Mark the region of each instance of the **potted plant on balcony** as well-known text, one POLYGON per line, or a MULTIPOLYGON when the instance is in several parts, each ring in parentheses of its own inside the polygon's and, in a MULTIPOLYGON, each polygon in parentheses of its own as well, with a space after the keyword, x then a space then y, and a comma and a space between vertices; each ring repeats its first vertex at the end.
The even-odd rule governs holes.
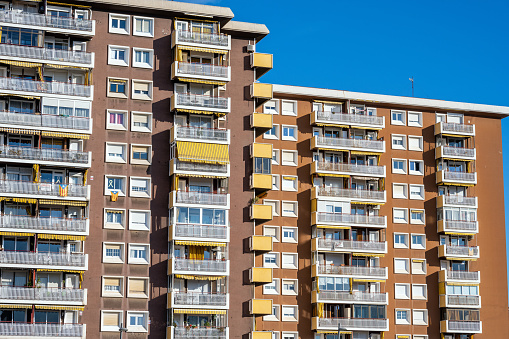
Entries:
POLYGON ((210 329, 211 327, 211 323, 207 321, 204 323, 205 328, 210 329))

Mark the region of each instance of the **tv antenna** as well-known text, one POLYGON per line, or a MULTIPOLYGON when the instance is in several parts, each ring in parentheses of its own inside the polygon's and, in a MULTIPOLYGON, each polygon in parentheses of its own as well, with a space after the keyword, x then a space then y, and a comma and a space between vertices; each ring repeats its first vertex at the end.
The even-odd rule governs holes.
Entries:
POLYGON ((412 77, 408 79, 411 81, 412 85, 412 97, 414 97, 414 78, 412 77))

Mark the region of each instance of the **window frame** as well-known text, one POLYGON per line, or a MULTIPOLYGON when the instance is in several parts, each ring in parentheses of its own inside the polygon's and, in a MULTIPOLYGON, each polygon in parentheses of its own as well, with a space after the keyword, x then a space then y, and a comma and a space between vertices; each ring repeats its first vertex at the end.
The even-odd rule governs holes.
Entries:
POLYGON ((130 333, 146 333, 148 332, 148 328, 149 312, 147 311, 126 311, 126 327, 130 333), (144 321, 144 325, 143 326, 135 325, 130 325, 130 316, 133 314, 143 314, 144 321))
POLYGON ((108 178, 123 179, 123 186, 122 190, 119 190, 118 195, 120 197, 125 197, 126 195, 126 186, 127 178, 126 176, 109 174, 105 174, 104 187, 104 195, 107 196, 111 196, 111 191, 108 187, 108 178))
POLYGON ((129 197, 140 198, 151 198, 151 178, 153 177, 148 177, 130 176, 129 179, 129 197), (142 192, 144 193, 133 191, 133 179, 138 180, 143 180, 147 181, 147 185, 148 193, 142 192))
POLYGON ((284 166, 290 166, 294 167, 298 166, 298 151, 296 150, 292 150, 282 149, 281 152, 281 165, 284 166), (283 158, 284 158, 283 153, 292 153, 293 155, 294 162, 290 163, 284 161, 283 158))
POLYGON ((393 244, 394 248, 407 249, 409 248, 409 235, 408 233, 398 232, 394 232, 393 235, 393 244), (404 235, 405 237, 406 243, 402 245, 398 243, 396 243, 396 235, 404 235))
POLYGON ((266 225, 264 225, 263 228, 263 234, 264 236, 268 236, 272 237, 274 243, 275 242, 280 242, 280 226, 266 225), (268 234, 265 232, 266 228, 274 228, 276 231, 276 237, 272 236, 273 235, 268 234))
POLYGON ((109 29, 108 32, 112 34, 130 35, 130 15, 121 14, 113 13, 109 13, 109 26, 108 24, 109 29), (126 23, 126 28, 124 29, 118 28, 114 28, 112 25, 112 20, 115 19, 120 19, 120 18, 124 19, 126 23))
POLYGON ((108 45, 108 53, 107 64, 110 65, 118 66, 127 67, 129 66, 130 54, 130 50, 129 46, 112 45, 108 45), (117 49, 124 50, 124 58, 123 60, 115 59, 112 58, 113 49, 117 49))
POLYGON ((406 142, 407 137, 406 135, 400 134, 391 134, 391 149, 398 150, 406 150, 407 148, 407 140, 406 142), (401 147, 400 145, 395 145, 394 142, 396 139, 397 138, 401 138, 402 143, 401 147))
POLYGON ((393 207, 393 223, 400 224, 408 224, 409 217, 408 208, 393 207), (395 213, 394 212, 397 211, 404 211, 405 215, 405 217, 403 220, 399 219, 396 219, 395 213))
POLYGON ((265 199, 263 199, 263 205, 269 205, 274 207, 273 210, 273 216, 280 216, 281 208, 281 204, 279 200, 265 199), (271 202, 275 202, 277 204, 272 205, 271 202), (265 204, 265 202, 269 202, 269 204, 265 204))
POLYGON ((281 295, 298 295, 298 279, 292 279, 282 278, 281 281, 281 295), (284 287, 283 289, 285 281, 290 281, 294 283, 295 288, 294 292, 285 292, 284 287))
POLYGON ((423 209, 410 209, 409 214, 409 218, 410 224, 424 225, 425 223, 425 210, 423 209), (412 213, 414 213, 414 212, 422 215, 422 220, 414 219, 412 217, 412 213))
POLYGON ((395 324, 398 325, 411 325, 411 309, 397 308, 395 310, 395 324), (397 315, 398 311, 401 312, 406 312, 406 320, 398 319, 397 315))
POLYGON ((131 131, 133 132, 148 133, 152 133, 153 117, 153 113, 149 112, 135 111, 131 111, 131 131), (135 126, 134 123, 134 116, 137 115, 144 115, 148 116, 148 127, 135 126))
POLYGON ((280 165, 280 150, 278 149, 273 149, 272 152, 273 156, 272 157, 272 165, 280 165), (274 155, 276 155, 276 160, 274 160, 274 155))
POLYGON ((272 283, 268 284, 264 284, 262 290, 262 294, 265 295, 279 295, 280 293, 280 283, 279 285, 280 279, 278 278, 273 278, 272 281, 272 283), (275 292, 271 293, 268 293, 269 291, 270 290, 266 290, 266 286, 269 286, 273 284, 275 283, 275 292))
POLYGON ((152 159, 152 145, 148 144, 131 144, 130 147, 130 163, 134 165, 151 165, 152 159), (133 148, 136 147, 141 147, 139 148, 146 147, 147 149, 148 158, 147 160, 139 159, 134 159, 133 156, 133 148))
MULTIPOLYGON (((295 100, 281 100, 281 106, 280 111, 281 109, 281 115, 290 116, 297 116, 298 114, 298 102, 295 100), (285 102, 294 104, 294 107, 295 111, 290 113, 285 113, 284 109, 283 111, 283 106, 285 102)), ((288 110, 287 112, 289 112, 288 110)))
POLYGON ((424 162, 423 160, 409 159, 408 162, 408 174, 411 175, 424 176, 424 162), (411 164, 413 163, 417 163, 421 164, 419 166, 421 169, 421 171, 412 170, 411 168, 411 164))
POLYGON ((154 67, 154 50, 145 48, 133 47, 132 50, 132 67, 135 68, 153 69, 154 67), (136 59, 136 52, 149 52, 150 60, 150 64, 148 64, 141 62, 137 62, 136 59))
POLYGON ((412 312, 412 325, 423 325, 427 326, 429 323, 428 309, 413 309, 412 312), (422 312, 423 314, 423 322, 416 322, 415 312, 422 312))
POLYGON ((423 114, 422 112, 414 111, 408 111, 407 114, 408 115, 407 120, 407 126, 412 127, 423 127, 423 114), (415 114, 419 116, 418 122, 410 122, 409 116, 412 114, 415 114))
POLYGON ((131 79, 131 99, 134 100, 152 101, 153 99, 153 81, 149 80, 133 79, 131 79), (143 94, 135 93, 135 84, 148 84, 148 94, 143 94))
POLYGON ((280 100, 278 99, 270 99, 272 100, 268 100, 265 104, 264 102, 262 110, 264 114, 266 114, 279 115, 280 111, 280 100), (266 111, 266 106, 264 105, 269 102, 274 102, 276 103, 276 107, 275 111, 270 110, 269 112, 268 108, 266 111))
POLYGON ((408 150, 411 151, 423 152, 423 137, 421 136, 409 135, 407 136, 408 140, 408 144, 407 142, 408 148, 408 150), (410 146, 410 140, 412 139, 418 139, 419 141, 419 148, 416 149, 416 148, 410 146))
POLYGON ((116 98, 127 99, 128 98, 129 88, 129 79, 125 78, 113 77, 107 77, 107 97, 112 97, 116 98), (110 90, 110 86, 112 81, 124 82, 125 84, 125 89, 124 93, 118 92, 113 92, 110 90))
POLYGON ((263 133, 263 139, 275 140, 279 140, 280 136, 280 125, 278 124, 274 124, 271 126, 273 126, 272 128, 263 133), (266 134, 271 131, 273 130, 275 131, 275 135, 271 134, 266 134))
POLYGON ((298 262, 298 253, 288 252, 282 252, 281 255, 281 268, 284 269, 291 269, 298 270, 299 263, 298 262), (294 265, 284 264, 283 256, 290 256, 294 257, 295 261, 294 259, 295 264, 294 265))
POLYGON ((410 236, 410 248, 412 249, 421 250, 425 250, 426 248, 426 236, 425 234, 417 233, 411 233, 410 236), (423 237, 423 243, 422 245, 418 244, 414 244, 413 240, 413 236, 418 236, 423 237))
POLYGON ((124 311, 122 310, 100 310, 100 328, 101 332, 119 332, 120 326, 122 324, 124 311), (106 313, 116 313, 117 315, 118 321, 118 325, 116 326, 104 325, 104 314, 106 313))
POLYGON ((414 258, 412 258, 410 262, 411 268, 410 266, 411 274, 414 275, 426 275, 427 273, 427 265, 426 259, 414 258), (421 265, 422 270, 420 271, 414 271, 413 263, 415 262, 416 263, 420 263, 421 265))
POLYGON ((281 226, 281 242, 284 243, 298 243, 298 227, 288 226, 281 226), (289 229, 293 231, 294 233, 294 238, 287 238, 293 240, 285 240, 288 239, 284 237, 284 235, 285 229, 289 229))
POLYGON ((392 186, 392 198, 395 199, 408 199, 408 184, 406 183, 393 183, 392 186), (395 187, 403 187, 403 194, 402 196, 396 195, 396 192, 395 187))
POLYGON ((288 175, 281 175, 281 191, 296 192, 298 191, 298 176, 288 175), (283 186, 283 182, 285 179, 285 177, 293 178, 290 180, 286 180, 288 181, 292 181, 295 185, 296 187, 292 189, 285 189, 283 186))
POLYGON ((423 200, 425 199, 424 194, 425 194, 424 185, 418 184, 409 184, 409 199, 412 200, 423 200), (420 189, 421 194, 422 194, 420 198, 412 198, 411 189, 413 187, 419 187, 420 189))
POLYGON ((396 158, 392 158, 391 160, 392 166, 391 165, 392 173, 395 174, 401 174, 406 175, 408 171, 407 160, 407 159, 396 158), (402 161, 404 165, 402 166, 405 168, 401 169, 395 169, 395 162, 400 162, 398 161, 402 161))
POLYGON ((281 321, 284 322, 298 322, 298 316, 299 312, 298 309, 298 305, 281 305, 281 321), (294 313, 294 316, 291 317, 287 316, 284 315, 284 310, 285 308, 289 308, 293 309, 294 313))
POLYGON ((410 269, 411 271, 410 264, 410 259, 408 258, 403 258, 395 257, 394 260, 394 274, 410 274, 410 269), (406 269, 405 271, 397 269, 396 266, 396 261, 402 261, 406 262, 406 269))
POLYGON ((290 125, 282 124, 281 127, 281 140, 288 141, 298 141, 298 127, 295 125, 290 125), (288 136, 284 136, 284 130, 285 128, 290 129, 294 131, 294 137, 288 136))
POLYGON ((391 121, 391 125, 407 126, 406 125, 406 118, 407 112, 404 110, 391 110, 390 115, 391 121), (394 113, 401 114, 402 120, 395 120, 393 115, 394 113))
POLYGON ((281 267, 280 262, 281 262, 280 253, 278 252, 267 252, 269 253, 264 253, 262 256, 262 267, 267 268, 279 268, 281 267), (269 255, 275 255, 276 259, 276 263, 266 263, 266 262, 265 258, 269 255))
POLYGON ((109 142, 105 142, 105 162, 108 163, 115 163, 126 164, 127 162, 127 149, 128 145, 127 143, 109 142), (110 157, 109 154, 108 147, 112 147, 110 146, 118 146, 122 147, 123 153, 122 151, 123 159, 121 160, 117 159, 117 157, 110 157))
POLYGON ((150 244, 140 243, 128 243, 127 262, 130 265, 149 265, 150 263, 150 244), (137 258, 133 258, 130 256, 132 247, 145 247, 145 253, 146 251, 147 258, 143 259, 137 258))
POLYGON ((126 223, 126 211, 125 209, 117 208, 105 208, 107 207, 103 208, 103 216, 104 214, 103 221, 103 228, 106 229, 117 229, 117 230, 121 229, 125 229, 126 223), (122 225, 121 223, 119 227, 117 223, 109 223, 107 220, 107 212, 110 210, 122 211, 122 225))
POLYGON ((410 284, 408 283, 395 283, 394 286, 394 299, 401 300, 410 300, 411 298, 411 293, 410 284), (406 294, 403 296, 397 294, 397 286, 404 286, 406 289, 406 294))
POLYGON ((112 298, 123 298, 125 294, 124 281, 125 283, 125 276, 101 276, 101 297, 112 298), (106 291, 105 288, 105 279, 120 279, 120 291, 116 292, 106 291))
POLYGON ((298 201, 294 201, 284 200, 282 201, 281 202, 281 216, 284 217, 292 217, 297 218, 298 216, 298 201), (292 213, 285 212, 283 207, 285 203, 288 204, 293 204, 294 208, 294 212, 292 213))
POLYGON ((129 216, 128 229, 134 231, 150 231, 151 227, 151 210, 131 209, 129 209, 129 216), (146 218, 147 226, 146 228, 136 227, 138 226, 133 226, 131 222, 133 218, 132 219, 132 215, 133 211, 135 213, 144 213, 146 218))
POLYGON ((280 178, 279 174, 271 174, 272 178, 272 186, 271 190, 276 191, 280 190, 280 178), (276 185, 274 185, 274 183, 276 180, 276 185))
POLYGON ((127 131, 128 127, 128 115, 129 117, 128 111, 123 110, 107 109, 106 112, 106 129, 113 130, 118 130, 127 131), (124 122, 121 126, 123 127, 118 126, 121 124, 113 124, 109 122, 110 113, 121 114, 124 116, 124 122))
POLYGON ((122 264, 125 263, 125 242, 103 242, 102 251, 102 263, 122 264), (121 249, 120 250, 120 259, 115 258, 115 259, 106 256, 106 245, 120 245, 121 249))
POLYGON ((427 288, 427 284, 412 284, 411 288, 412 290, 412 299, 417 300, 427 300, 428 298, 427 288), (422 297, 418 296, 415 295, 414 291, 414 287, 421 287, 423 286, 424 288, 424 294, 422 297))
POLYGON ((127 290, 126 292, 127 298, 146 299, 150 298, 149 297, 150 291, 149 281, 149 277, 142 277, 128 276, 127 279, 127 290), (133 293, 130 293, 130 286, 131 280, 145 280, 146 282, 146 286, 147 290, 145 295, 144 296, 138 295, 133 295, 133 293))
POLYGON ((272 312, 270 315, 264 315, 262 319, 264 320, 262 321, 280 321, 281 317, 281 309, 280 305, 274 304, 272 306, 274 310, 275 307, 277 311, 276 312, 277 314, 275 315, 274 316, 272 312))
POLYGON ((155 27, 154 29, 155 22, 154 18, 139 16, 133 16, 133 23, 132 28, 133 26, 132 32, 133 36, 148 37, 152 38, 154 37, 154 33, 155 27), (136 29, 136 19, 147 20, 151 22, 150 27, 150 31, 149 33, 141 32, 137 32, 136 29))

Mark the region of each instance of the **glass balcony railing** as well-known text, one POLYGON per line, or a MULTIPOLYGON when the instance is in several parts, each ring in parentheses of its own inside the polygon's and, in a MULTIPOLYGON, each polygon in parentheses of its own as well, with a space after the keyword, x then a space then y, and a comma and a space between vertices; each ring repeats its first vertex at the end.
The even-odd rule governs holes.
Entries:
POLYGON ((50 82, 7 77, 0 77, 0 90, 22 92, 42 94, 63 95, 82 97, 88 98, 92 96, 92 86, 70 83, 58 82, 54 81, 50 82))
POLYGON ((39 323, 28 323, 6 322, 0 322, 0 336, 4 338, 19 337, 27 338, 46 337, 50 338, 69 337, 82 338, 85 334, 85 325, 79 324, 61 324, 39 323))
POLYGON ((51 149, 26 147, 6 146, 0 146, 0 159, 9 159, 26 160, 45 161, 59 163, 88 164, 90 160, 90 152, 75 151, 59 149, 51 149))
POLYGON ((11 57, 32 59, 44 62, 63 62, 73 64, 78 64, 84 66, 91 66, 93 59, 93 53, 84 52, 80 51, 51 49, 43 47, 33 46, 26 46, 1 43, 0 46, 0 56, 6 56, 11 57))
POLYGON ((85 132, 90 130, 92 120, 86 117, 66 116, 45 114, 25 113, 12 112, 4 111, 0 113, 0 123, 21 126, 43 127, 52 128, 71 129, 85 132))
POLYGON ((87 32, 93 32, 94 26, 94 22, 91 20, 78 19, 67 17, 48 16, 40 14, 17 11, 3 10, 5 11, 0 11, 0 23, 5 23, 25 25, 34 27, 35 26, 50 28, 87 32))

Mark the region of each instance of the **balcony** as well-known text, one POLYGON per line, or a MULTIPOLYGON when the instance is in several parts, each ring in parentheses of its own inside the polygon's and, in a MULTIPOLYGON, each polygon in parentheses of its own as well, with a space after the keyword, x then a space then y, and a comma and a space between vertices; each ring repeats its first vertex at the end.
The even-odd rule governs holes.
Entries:
POLYGON ((184 224, 178 223, 171 226, 169 234, 169 241, 173 240, 194 241, 198 240, 201 241, 212 241, 229 242, 230 236, 229 227, 225 226, 208 225, 192 224, 184 224))
POLYGON ((231 81, 231 68, 227 66, 216 65, 199 63, 191 63, 179 61, 175 61, 172 65, 172 79, 177 79, 181 81, 184 81, 192 79, 199 79, 203 80, 221 82, 225 83, 231 81))
POLYGON ((435 159, 445 158, 449 159, 462 160, 466 160, 468 161, 476 159, 476 148, 466 148, 456 147, 444 146, 440 146, 435 149, 435 159))
POLYGON ((478 197, 469 197, 453 195, 442 195, 437 197, 437 208, 448 207, 465 207, 478 208, 478 197))
POLYGON ((196 260, 181 258, 172 258, 168 260, 168 274, 179 274, 202 275, 208 275, 225 276, 229 275, 230 269, 230 260, 196 260))
POLYGON ((0 267, 5 268, 35 268, 42 269, 40 268, 59 270, 76 270, 83 271, 88 269, 88 255, 79 253, 53 253, 27 252, 5 251, 0 251, 0 267))
POLYGON ((79 97, 83 99, 92 100, 93 98, 93 86, 52 81, 52 82, 38 81, 34 80, 4 77, 0 77, 0 90, 2 94, 28 96, 53 96, 57 95, 74 98, 79 97))
POLYGON ((344 163, 334 163, 322 161, 315 161, 311 163, 311 174, 316 174, 322 176, 352 175, 357 176, 361 176, 374 177, 381 178, 386 176, 386 166, 364 165, 360 165, 344 163))
POLYGON ((215 164, 192 162, 183 162, 173 158, 170 162, 170 170, 169 175, 185 176, 190 174, 203 176, 210 177, 230 177, 230 164, 215 164))
POLYGON ((27 323, 5 322, 0 322, 0 336, 3 338, 28 338, 32 339, 45 338, 58 338, 62 339, 79 338, 86 339, 86 324, 59 324, 37 323, 27 323))
POLYGON ((49 305, 87 305, 87 289, 69 289, 57 288, 35 287, 22 287, 0 286, 0 302, 3 304, 26 304, 49 305))
POLYGON ((461 321, 441 320, 440 323, 440 329, 442 333, 468 334, 482 333, 482 321, 461 321))
POLYGON ((253 331, 250 334, 250 338, 248 339, 272 339, 272 331, 253 331))
POLYGON ((249 313, 252 315, 267 315, 272 314, 272 299, 251 299, 249 302, 249 313))
POLYGON ((262 131, 266 131, 273 128, 273 115, 271 114, 257 113, 252 113, 250 117, 250 122, 251 128, 257 128, 261 130, 262 131))
POLYGON ((374 129, 383 129, 385 126, 385 118, 382 116, 372 116, 355 114, 351 114, 340 112, 331 112, 315 111, 311 113, 311 125, 320 125, 324 124, 329 125, 340 125, 342 126, 347 125, 353 127, 358 127, 374 129))
POLYGON ((372 152, 381 153, 385 152, 385 142, 378 140, 371 140, 348 138, 334 138, 330 137, 314 136, 311 140, 311 149, 321 149, 343 151, 357 151, 370 153, 372 152))
POLYGON ((187 338, 192 339, 229 339, 229 327, 219 328, 203 328, 197 327, 193 328, 179 327, 168 327, 166 339, 183 339, 187 338))
POLYGON ((468 235, 477 234, 479 231, 478 221, 472 221, 450 220, 438 220, 437 223, 438 233, 455 233, 468 235))
POLYGON ((249 238, 249 247, 250 251, 252 251, 269 252, 273 250, 273 238, 270 236, 258 236, 254 235, 249 238))
POLYGON ((94 53, 82 52, 83 51, 63 50, 51 49, 43 47, 33 46, 14 45, 2 43, 0 46, 0 59, 6 58, 9 60, 14 60, 24 62, 47 63, 56 64, 62 66, 92 68, 94 65, 94 53))
POLYGON ((474 295, 440 295, 440 308, 472 308, 476 309, 481 308, 481 297, 474 295))
POLYGON ((249 274, 250 282, 253 283, 259 283, 261 284, 272 283, 273 279, 273 272, 272 268, 271 268, 254 267, 249 270, 249 274))
POLYGON ((41 30, 49 32, 67 34, 87 37, 91 37, 95 35, 95 20, 87 20, 64 17, 48 16, 40 14, 7 10, 0 12, 0 23, 4 26, 9 26, 37 30, 41 30))
POLYGON ((442 134, 447 134, 455 136, 461 136, 466 137, 475 136, 475 125, 471 124, 472 125, 452 123, 440 122, 435 124, 434 128, 435 132, 435 135, 442 134))
POLYGON ((462 246, 440 245, 438 249, 439 249, 439 257, 443 258, 444 257, 448 259, 462 260, 463 259, 470 260, 479 258, 479 246, 474 247, 462 246))
POLYGON ((328 252, 349 253, 369 253, 382 254, 387 253, 387 242, 355 241, 357 240, 340 240, 321 238, 312 238, 312 251, 324 251, 328 252))
POLYGON ((386 203, 386 191, 365 190, 355 189, 347 189, 336 187, 318 187, 314 186, 316 187, 312 187, 311 194, 311 199, 319 199, 339 201, 350 201, 363 202, 386 203))
POLYGON ((225 98, 216 96, 204 95, 189 94, 185 93, 179 93, 175 92, 171 98, 171 111, 176 110, 177 111, 181 110, 186 111, 202 111, 218 113, 230 113, 231 105, 230 98, 225 98))
POLYGON ((0 180, 0 196, 8 197, 39 198, 66 200, 75 200, 86 201, 90 200, 90 186, 87 185, 67 184, 67 194, 65 195, 60 192, 61 184, 45 183, 38 183, 27 181, 20 181, 0 180))
POLYGON ((266 73, 273 68, 273 54, 259 53, 253 52, 255 53, 251 53, 250 58, 251 68, 256 68, 256 79, 258 79, 266 73))
POLYGON ((182 45, 196 47, 201 47, 217 49, 226 50, 231 50, 231 36, 224 34, 218 34, 202 33, 183 30, 174 30, 172 33, 172 48, 178 45, 182 45))
POLYGON ((82 117, 53 115, 45 114, 23 113, 0 111, 0 127, 9 127, 39 130, 44 130, 57 132, 78 133, 92 134, 92 119, 82 117))
POLYGON ((184 126, 174 125, 170 131, 170 142, 178 141, 201 142, 213 143, 220 144, 230 144, 230 130, 222 129, 217 129, 201 128, 188 126, 184 126))
POLYGON ((388 293, 373 293, 357 291, 353 291, 351 294, 349 291, 331 291, 323 290, 317 291, 316 289, 312 291, 312 303, 332 303, 361 304, 369 304, 388 305, 388 293))
POLYGON ((212 207, 217 206, 217 207, 229 209, 230 203, 230 195, 221 193, 204 193, 198 192, 176 191, 172 191, 170 195, 170 208, 177 206, 177 205, 184 206, 194 205, 208 207, 212 207))
POLYGON ((353 318, 326 318, 312 317, 312 330, 331 330, 337 332, 339 326, 342 330, 351 331, 355 330, 358 331, 389 331, 389 323, 388 319, 375 319, 353 318))
POLYGON ((320 212, 312 212, 311 216, 312 218, 312 225, 320 225, 343 226, 358 226, 380 228, 387 228, 387 220, 386 216, 376 216, 358 215, 338 213, 320 212))
POLYGON ((252 204, 250 208, 250 219, 253 220, 272 220, 273 216, 273 207, 270 205, 252 204))
POLYGON ((26 216, 4 215, 0 215, 0 231, 5 232, 27 232, 41 234, 68 234, 72 235, 85 236, 89 234, 89 219, 59 218, 47 218, 26 216))
POLYGON ((271 174, 265 174, 255 173, 250 175, 250 188, 253 189, 262 190, 266 191, 267 190, 271 190, 273 186, 273 178, 271 174))
POLYGON ((43 149, 28 147, 4 146, 0 146, 0 161, 11 163, 25 163, 52 166, 61 166, 79 168, 91 168, 91 152, 74 151, 57 149, 43 149))
POLYGON ((444 282, 451 283, 458 282, 465 283, 469 283, 480 284, 480 272, 457 271, 445 270, 439 270, 439 282, 444 282))
POLYGON ((385 280, 388 278, 388 269, 385 267, 372 267, 350 266, 341 266, 329 264, 313 264, 312 267, 312 276, 315 277, 319 275, 332 275, 341 276, 364 279, 385 280))
POLYGON ((176 308, 209 309, 229 309, 229 294, 225 293, 196 293, 176 292, 172 292, 168 294, 167 308, 176 308))
POLYGON ((464 172, 458 172, 445 170, 441 170, 436 173, 436 183, 439 185, 446 184, 444 185, 451 184, 458 184, 464 186, 473 186, 477 184, 477 172, 470 173, 464 172))
POLYGON ((273 99, 273 88, 271 84, 255 83, 253 83, 250 88, 251 99, 252 98, 253 98, 255 102, 255 107, 258 107, 269 100, 273 99))

